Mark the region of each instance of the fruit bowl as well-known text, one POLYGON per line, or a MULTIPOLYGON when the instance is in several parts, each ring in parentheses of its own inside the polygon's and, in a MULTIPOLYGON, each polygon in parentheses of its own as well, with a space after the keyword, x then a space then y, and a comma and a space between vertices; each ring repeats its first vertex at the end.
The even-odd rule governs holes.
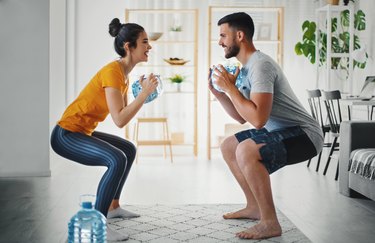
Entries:
POLYGON ((154 41, 158 40, 163 34, 162 32, 152 32, 148 33, 148 36, 149 40, 154 41))
POLYGON ((188 60, 186 60, 178 58, 170 58, 168 59, 164 59, 164 61, 172 65, 183 65, 187 63, 188 62, 190 61, 188 60))

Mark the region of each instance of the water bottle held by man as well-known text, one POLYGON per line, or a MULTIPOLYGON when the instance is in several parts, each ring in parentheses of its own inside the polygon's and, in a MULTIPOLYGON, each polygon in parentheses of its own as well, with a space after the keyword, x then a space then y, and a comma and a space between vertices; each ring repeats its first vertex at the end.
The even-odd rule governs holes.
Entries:
MULTIPOLYGON (((215 69, 221 72, 220 68, 218 65, 214 65, 212 69, 211 70, 211 78, 213 87, 217 90, 221 92, 223 92, 223 91, 216 83, 216 79, 213 74, 214 74, 215 70, 215 69)), ((225 65, 224 67, 229 73, 234 74, 235 74, 237 68, 240 68, 236 65, 225 65)), ((242 82, 242 74, 241 71, 237 77, 236 82, 235 84, 238 89, 241 86, 242 82)))

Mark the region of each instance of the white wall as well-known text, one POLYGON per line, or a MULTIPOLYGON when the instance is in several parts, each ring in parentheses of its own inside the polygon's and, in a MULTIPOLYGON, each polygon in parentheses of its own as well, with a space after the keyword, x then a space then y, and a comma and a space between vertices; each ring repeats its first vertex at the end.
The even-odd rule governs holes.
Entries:
MULTIPOLYGON (((231 5, 248 3, 252 6, 284 6, 284 71, 301 102, 307 107, 306 89, 315 88, 315 68, 306 58, 296 55, 294 51, 294 45, 301 40, 302 34, 301 25, 305 19, 315 20, 315 8, 323 5, 326 1, 298 0, 255 0, 251 1, 241 0, 207 0, 203 1, 183 0, 176 1, 170 0, 140 0, 136 1, 98 0, 65 0, 67 4, 66 12, 67 18, 67 46, 66 69, 61 73, 66 75, 65 95, 68 103, 76 96, 85 83, 89 81, 98 69, 116 57, 113 47, 113 40, 108 34, 108 25, 112 18, 117 17, 124 20, 124 8, 169 8, 173 7, 190 8, 198 8, 200 12, 199 19, 200 23, 199 56, 198 102, 199 106, 198 117, 199 125, 198 129, 199 149, 200 156, 205 156, 206 147, 206 120, 207 116, 206 97, 207 93, 205 80, 207 64, 207 11, 207 5, 220 5, 227 4, 231 5)), ((370 1, 357 1, 356 6, 364 10, 366 14, 367 30, 361 34, 361 41, 367 45, 370 58, 366 70, 355 70, 354 75, 356 91, 361 86, 366 75, 374 75, 375 71, 373 56, 375 45, 372 44, 375 38, 374 23, 374 17, 375 9, 370 6, 370 1)), ((109 119, 98 128, 102 130, 123 136, 124 132, 113 125, 109 119)), ((51 111, 62 111, 61 102, 56 101, 56 107, 51 107, 51 111)), ((57 55, 51 59, 51 66, 56 66, 55 61, 64 58, 57 55)), ((65 12, 60 12, 56 10, 50 14, 58 15, 60 19, 65 17, 65 12)), ((62 81, 65 75, 61 75, 61 80, 51 79, 51 82, 62 81)), ((57 121, 58 116, 50 118, 57 121)), ((55 34, 62 36, 61 31, 55 34)), ((55 44, 52 40, 51 47, 55 44)), ((52 96, 51 102, 56 97, 52 96)))
POLYGON ((0 126, 0 177, 19 176, 50 176, 49 157, 49 132, 48 128, 49 114, 49 0, 0 0, 0 7, 0 109, 1 113, 0 126))

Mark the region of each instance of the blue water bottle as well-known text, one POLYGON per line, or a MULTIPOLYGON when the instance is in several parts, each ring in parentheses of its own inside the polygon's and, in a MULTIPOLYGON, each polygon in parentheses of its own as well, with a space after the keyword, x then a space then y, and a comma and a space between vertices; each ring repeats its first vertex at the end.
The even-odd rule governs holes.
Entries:
POLYGON ((95 196, 89 195, 82 195, 81 198, 81 210, 79 211, 73 216, 68 224, 68 243, 102 243, 107 241, 106 219, 103 214, 93 208, 93 203, 88 199, 89 197, 93 198, 95 196))
MULTIPOLYGON (((163 90, 163 85, 162 80, 161 80, 159 75, 155 75, 158 81, 158 84, 154 92, 150 94, 147 98, 144 103, 148 103, 152 101, 162 94, 163 90)), ((142 90, 142 86, 140 84, 139 79, 132 84, 132 91, 134 98, 136 98, 142 90)))
MULTIPOLYGON (((213 74, 214 73, 214 69, 221 71, 219 67, 220 66, 213 66, 213 68, 211 70, 211 74, 210 74, 213 87, 217 90, 221 92, 223 92, 223 90, 217 86, 216 81, 216 79, 213 74)), ((232 65, 227 65, 223 67, 230 73, 233 74, 235 73, 237 68, 239 68, 238 66, 232 65)), ((240 88, 241 84, 242 86, 243 79, 242 81, 243 77, 241 70, 239 74, 237 77, 236 82, 235 84, 237 88, 240 88)))

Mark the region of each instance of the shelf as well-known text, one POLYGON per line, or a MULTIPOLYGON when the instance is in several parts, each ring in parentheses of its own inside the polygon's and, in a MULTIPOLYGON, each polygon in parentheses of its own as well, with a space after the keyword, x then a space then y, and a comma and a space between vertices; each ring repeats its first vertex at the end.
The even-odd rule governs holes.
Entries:
POLYGON ((316 9, 316 12, 328 12, 326 11, 335 12, 340 12, 344 10, 350 10, 350 6, 338 5, 334 5, 328 4, 320 8, 316 9))
MULTIPOLYGON (((254 40, 253 43, 256 44, 279 44, 282 42, 278 40, 254 40)), ((217 44, 219 40, 212 40, 211 43, 213 44, 217 44)))
POLYGON ((350 57, 350 54, 348 53, 331 53, 331 57, 333 58, 338 57, 342 58, 340 57, 350 57))
POLYGON ((138 67, 148 68, 152 67, 157 68, 165 68, 169 67, 167 68, 174 67, 179 68, 186 67, 184 68, 188 67, 192 67, 191 68, 195 67, 195 65, 173 65, 167 64, 165 65, 138 65, 138 67))
POLYGON ((193 41, 176 41, 172 40, 168 41, 160 40, 161 41, 157 40, 155 41, 150 41, 151 44, 195 44, 195 42, 193 41))
POLYGON ((282 11, 282 8, 278 7, 256 7, 238 6, 212 6, 210 7, 216 11, 214 12, 233 12, 233 10, 237 10, 238 12, 239 7, 241 7, 241 11, 245 12, 249 11, 250 12, 262 12, 260 13, 269 12, 277 12, 282 11))
MULTIPOLYGON (((181 91, 171 84, 166 85, 167 79, 163 82, 165 84, 163 94, 157 105, 151 105, 145 106, 138 112, 151 119, 153 115, 161 113, 168 118, 168 123, 171 132, 176 131, 188 131, 185 135, 186 139, 189 143, 176 144, 172 142, 172 146, 189 146, 193 148, 194 154, 197 157, 198 147, 198 139, 197 128, 198 124, 197 103, 198 57, 198 9, 125 9, 125 23, 135 22, 141 25, 148 31, 162 32, 164 34, 157 40, 149 40, 154 50, 147 63, 141 63, 134 67, 132 74, 136 76, 150 70, 154 73, 161 75, 161 77, 169 77, 175 73, 181 74, 188 77, 189 84, 181 86, 181 91), (182 65, 172 65, 162 60, 175 57, 183 58, 190 61, 182 65), (174 32, 169 29, 174 26, 182 26, 182 32, 174 32), (175 116, 175 111, 182 115, 175 116), (179 107, 189 107, 182 109, 179 107)), ((153 129, 150 125, 144 132, 147 141, 158 134, 158 130, 153 129)), ((133 127, 135 121, 131 121, 126 127, 125 137, 129 137, 130 131, 133 127)))
POLYGON ((195 92, 193 91, 164 91, 163 94, 195 94, 195 92))
POLYGON ((336 6, 328 4, 326 6, 316 9, 316 27, 317 25, 315 36, 316 36, 315 43, 316 43, 315 54, 316 59, 320 61, 321 54, 324 50, 325 60, 325 65, 320 66, 320 62, 316 61, 315 65, 316 67, 316 74, 315 87, 326 90, 335 90, 337 89, 343 92, 353 93, 353 72, 354 68, 353 63, 353 58, 351 54, 354 50, 354 41, 349 41, 349 51, 346 53, 336 53, 332 51, 332 37, 337 36, 344 31, 348 32, 350 40, 354 40, 354 25, 355 19, 352 5, 344 6, 340 5, 336 6), (336 77, 332 68, 332 58, 342 58, 347 59, 349 65, 348 68, 348 74, 345 80, 340 80, 336 77), (343 30, 337 26, 336 32, 332 33, 331 23, 333 18, 336 18, 338 24, 343 21, 340 12, 349 10, 349 25, 347 29, 343 30), (321 32, 326 33, 326 47, 323 51, 320 34, 321 32))
POLYGON ((194 14, 198 11, 195 9, 126 9, 126 12, 127 10, 129 14, 133 13, 133 14, 135 13, 140 14, 138 13, 145 14, 154 14, 167 13, 174 14, 178 13, 185 14, 194 14))

